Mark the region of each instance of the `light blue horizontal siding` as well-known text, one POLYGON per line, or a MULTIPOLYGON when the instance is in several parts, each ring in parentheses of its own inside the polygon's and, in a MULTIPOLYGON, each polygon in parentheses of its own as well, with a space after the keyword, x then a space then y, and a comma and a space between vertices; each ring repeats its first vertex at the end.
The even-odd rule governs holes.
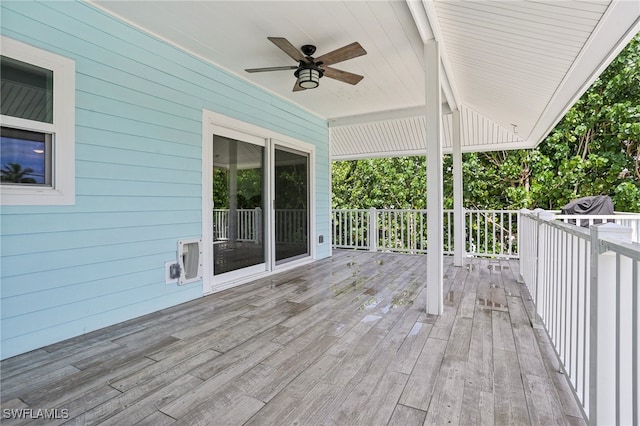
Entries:
MULTIPOLYGON (((7 261, 3 268, 3 274, 4 278, 25 276, 25 270, 32 274, 58 269, 62 269, 78 267, 85 265, 85 258, 101 259, 102 262, 110 262, 118 260, 126 260, 142 256, 157 255, 169 260, 176 257, 176 241, 172 239, 156 239, 158 240, 140 241, 122 244, 99 245, 85 248, 76 248, 35 253, 24 255, 7 256, 7 261)), ((3 291, 3 296, 10 296, 14 290, 16 294, 27 292, 23 287, 14 289, 7 286, 3 291)), ((154 269, 158 269, 156 264, 154 269)))
POLYGON ((121 164, 110 162, 86 161, 79 161, 76 170, 76 176, 80 178, 94 179, 131 180, 142 182, 159 182, 183 184, 191 184, 197 179, 202 177, 200 171, 193 171, 181 169, 174 169, 144 166, 132 164, 121 164))
POLYGON ((174 223, 198 223, 202 212, 193 211, 174 211, 166 212, 162 211, 148 212, 124 212, 94 213, 90 215, 83 213, 7 215, 2 218, 3 236, 37 234, 63 232, 68 230, 71 223, 74 231, 101 229, 121 229, 125 223, 127 227, 159 226, 174 223))
MULTIPOLYGON (((331 225, 329 213, 331 195, 330 166, 328 148, 327 144, 317 150, 317 166, 315 184, 317 208, 316 209, 316 224, 317 234, 324 234, 324 243, 316 248, 316 256, 319 260, 330 256, 330 235, 331 225)), ((314 236, 314 240, 316 240, 317 236, 314 236)))
MULTIPOLYGON (((311 143, 316 146, 316 198, 318 233, 328 235, 329 225, 324 218, 329 207, 327 123, 306 111, 257 88, 212 65, 179 50, 112 17, 84 2, 1 2, 1 34, 73 59, 76 63, 76 204, 71 206, 2 206, 0 221, 1 242, 2 358, 4 358, 193 299, 202 296, 202 282, 181 287, 164 283, 164 262, 175 259, 177 239, 201 237, 202 175, 202 109, 207 109, 311 143)), ((328 256, 328 243, 316 250, 319 258, 328 256)))
MULTIPOLYGON (((143 303, 134 303, 107 310, 100 311, 96 309, 91 310, 88 304, 83 304, 85 315, 81 320, 70 319, 66 322, 54 323, 47 322, 41 323, 40 327, 28 333, 5 338, 5 332, 22 327, 23 322, 29 325, 34 322, 30 317, 19 318, 16 323, 2 323, 3 346, 9 347, 16 353, 23 353, 33 349, 31 342, 33 340, 42 344, 49 342, 57 342, 73 336, 79 335, 114 324, 114 319, 121 318, 133 318, 160 310, 168 306, 172 306, 192 300, 194 297, 190 288, 181 288, 169 294, 146 299, 143 303)), ((61 317, 68 318, 62 309, 61 317)))
MULTIPOLYGON (((12 214, 20 215, 49 213, 56 214, 63 213, 67 211, 77 213, 114 212, 121 212, 152 211, 159 210, 172 211, 193 210, 201 208, 201 196, 199 193, 197 197, 180 197, 180 203, 174 203, 168 200, 166 196, 152 196, 148 195, 143 197, 135 196, 100 196, 92 194, 76 198, 76 205, 71 207, 41 206, 36 208, 28 206, 21 207, 17 206, 11 206, 12 214)), ((3 250, 8 248, 3 246, 3 250)))
MULTIPOLYGON (((34 288, 34 292, 26 293, 22 292, 18 294, 5 296, 10 303, 7 304, 5 314, 9 317, 17 317, 34 312, 45 312, 49 309, 56 309, 60 305, 68 305, 108 295, 112 295, 126 291, 143 290, 152 294, 159 292, 173 292, 173 288, 167 285, 162 289, 156 285, 159 279, 164 278, 157 275, 159 271, 155 264, 158 256, 153 253, 146 256, 138 256, 133 264, 141 270, 132 270, 126 274, 112 275, 119 271, 113 270, 110 276, 101 277, 87 282, 80 274, 88 265, 77 267, 79 272, 71 277, 79 278, 75 280, 58 281, 65 284, 53 288, 53 283, 45 288, 39 289, 34 288), (52 299, 56 300, 64 295, 64 301, 55 303, 52 299), (25 308, 19 305, 26 304, 25 308)), ((112 260, 113 266, 129 267, 126 262, 130 259, 112 260)), ((51 318, 50 321, 55 322, 57 318, 51 318)), ((24 330, 17 330, 13 333, 22 332, 24 330)))
MULTIPOLYGON (((199 229, 197 223, 182 224, 174 222, 174 223, 157 226, 139 226, 123 227, 116 229, 75 230, 74 232, 65 231, 54 233, 40 234, 8 235, 3 238, 2 256, 4 260, 10 256, 25 255, 36 253, 52 252, 58 250, 66 250, 76 248, 87 248, 99 245, 125 244, 140 241, 153 241, 159 238, 172 238, 176 240, 201 234, 201 228, 199 229)), ((5 282, 3 279, 3 292, 5 282)))

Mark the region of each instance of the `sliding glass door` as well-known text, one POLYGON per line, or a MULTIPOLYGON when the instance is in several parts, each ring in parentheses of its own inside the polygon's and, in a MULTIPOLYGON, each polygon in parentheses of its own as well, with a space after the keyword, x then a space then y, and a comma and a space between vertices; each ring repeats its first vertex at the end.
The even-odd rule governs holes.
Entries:
POLYGON ((203 239, 205 243, 204 255, 206 259, 203 269, 206 277, 203 284, 204 294, 222 291, 263 275, 293 265, 284 263, 297 261, 303 262, 314 255, 310 237, 314 228, 311 220, 313 207, 311 186, 313 146, 290 138, 276 139, 261 136, 262 130, 235 122, 229 127, 213 124, 203 130, 209 135, 203 147, 203 170, 208 170, 203 177, 203 239))
POLYGON ((266 253, 265 248, 265 207, 264 203, 265 171, 265 146, 215 135, 213 139, 213 186, 212 190, 213 206, 213 274, 220 275, 252 267, 258 270, 265 270, 266 253))
POLYGON ((274 153, 274 217, 275 263, 279 264, 309 255, 309 155, 298 151, 278 146, 275 146, 274 153))

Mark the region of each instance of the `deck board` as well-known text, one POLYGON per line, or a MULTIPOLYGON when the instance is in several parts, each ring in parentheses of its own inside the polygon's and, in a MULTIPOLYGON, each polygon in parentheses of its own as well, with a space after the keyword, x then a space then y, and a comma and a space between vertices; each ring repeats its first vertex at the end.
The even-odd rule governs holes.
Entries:
MULTIPOLYGON (((30 352, 1 362, 3 409, 68 409, 70 419, 57 419, 49 424, 168 424, 237 425, 323 424, 327 425, 536 424, 585 424, 567 388, 565 378, 554 370, 555 359, 545 334, 531 326, 535 308, 524 286, 518 283, 518 264, 514 261, 465 258, 465 267, 453 267, 451 258, 444 258, 444 313, 440 316, 425 315, 425 282, 429 279, 423 256, 336 250, 333 257, 30 352)), ((24 420, 3 420, 3 424, 24 424, 24 420)))

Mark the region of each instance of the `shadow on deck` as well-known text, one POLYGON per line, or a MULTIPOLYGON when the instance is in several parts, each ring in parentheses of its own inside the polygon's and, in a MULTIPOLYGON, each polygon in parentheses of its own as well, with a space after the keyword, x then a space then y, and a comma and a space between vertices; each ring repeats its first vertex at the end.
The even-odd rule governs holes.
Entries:
MULTIPOLYGON (((59 419, 47 420, 45 424, 207 424, 216 425, 239 424, 262 425, 299 424, 365 425, 480 424, 585 424, 566 384, 543 330, 532 329, 529 318, 532 306, 525 288, 516 282, 518 262, 469 259, 465 268, 452 267, 450 258, 445 257, 445 312, 439 318, 425 315, 423 282, 428 279, 424 256, 344 251, 335 251, 334 257, 5 360, 1 364, 3 418, 9 409, 34 409, 14 412, 36 415, 38 409, 56 409, 59 419)), ((8 424, 25 424, 28 419, 4 420, 8 424)))

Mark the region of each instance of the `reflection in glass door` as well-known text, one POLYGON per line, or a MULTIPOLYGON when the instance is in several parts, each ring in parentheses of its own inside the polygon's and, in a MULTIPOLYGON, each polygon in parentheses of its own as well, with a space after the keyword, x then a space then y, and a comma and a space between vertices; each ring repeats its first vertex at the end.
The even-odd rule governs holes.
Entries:
POLYGON ((263 201, 264 177, 264 147, 234 139, 213 135, 213 186, 212 190, 213 204, 213 274, 217 275, 265 263, 264 228, 264 205, 263 201))
POLYGON ((309 255, 309 158, 308 154, 275 146, 274 183, 275 192, 274 207, 274 220, 275 256, 276 264, 282 263, 309 255))

